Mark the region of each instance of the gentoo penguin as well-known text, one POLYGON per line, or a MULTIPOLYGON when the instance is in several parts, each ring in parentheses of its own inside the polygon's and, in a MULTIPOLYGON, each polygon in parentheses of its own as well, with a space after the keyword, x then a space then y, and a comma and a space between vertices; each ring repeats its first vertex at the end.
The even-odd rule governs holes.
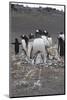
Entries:
POLYGON ((21 42, 20 44, 17 38, 15 38, 15 43, 10 43, 14 45, 15 45, 15 54, 16 56, 19 52, 19 45, 21 45, 21 42))
POLYGON ((65 52, 65 45, 64 36, 63 32, 60 32, 58 38, 58 49, 60 56, 64 56, 65 52))

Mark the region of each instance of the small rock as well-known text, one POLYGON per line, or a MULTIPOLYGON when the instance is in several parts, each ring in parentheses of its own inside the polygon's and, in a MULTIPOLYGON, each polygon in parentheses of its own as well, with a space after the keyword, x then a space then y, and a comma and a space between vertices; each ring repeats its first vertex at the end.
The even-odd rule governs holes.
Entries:
POLYGON ((18 86, 22 86, 27 87, 28 86, 28 82, 24 80, 19 81, 15 82, 15 85, 18 86))
POLYGON ((55 79, 58 79, 57 75, 56 77, 55 75, 55 79))
POLYGON ((37 82, 34 82, 34 86, 31 88, 34 89, 36 87, 41 87, 42 85, 40 82, 40 80, 37 80, 37 82))

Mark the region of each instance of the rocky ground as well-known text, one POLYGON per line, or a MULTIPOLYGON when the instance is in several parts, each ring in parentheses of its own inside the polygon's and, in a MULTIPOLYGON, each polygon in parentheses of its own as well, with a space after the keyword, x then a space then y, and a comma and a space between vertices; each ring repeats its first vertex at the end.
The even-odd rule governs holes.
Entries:
POLYGON ((51 95, 60 94, 64 94, 64 60, 62 59, 59 61, 55 59, 49 60, 51 59, 48 59, 46 64, 38 64, 36 65, 31 63, 32 61, 27 59, 27 57, 22 54, 19 54, 15 56, 16 55, 12 55, 11 59, 12 61, 12 63, 10 69, 10 95, 11 97, 26 96, 42 95, 51 95))

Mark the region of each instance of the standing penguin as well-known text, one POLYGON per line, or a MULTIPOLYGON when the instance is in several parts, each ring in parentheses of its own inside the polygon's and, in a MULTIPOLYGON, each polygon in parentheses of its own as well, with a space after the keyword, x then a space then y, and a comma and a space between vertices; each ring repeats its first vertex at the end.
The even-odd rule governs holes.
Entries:
POLYGON ((15 43, 10 43, 14 45, 15 45, 15 54, 16 56, 19 52, 19 45, 21 45, 21 42, 20 44, 17 38, 15 38, 15 43))
POLYGON ((29 39, 28 36, 24 35, 21 35, 20 37, 21 39, 22 47, 25 54, 26 55, 27 55, 28 43, 29 39))
POLYGON ((43 35, 48 36, 48 33, 45 29, 43 32, 43 35))
POLYGON ((34 38, 34 34, 32 33, 29 34, 29 39, 33 39, 34 38))
POLYGON ((64 56, 65 52, 65 43, 64 38, 64 34, 62 32, 59 34, 58 41, 58 50, 61 57, 64 56))
POLYGON ((35 33, 35 37, 38 38, 42 35, 42 30, 41 29, 37 29, 35 33))

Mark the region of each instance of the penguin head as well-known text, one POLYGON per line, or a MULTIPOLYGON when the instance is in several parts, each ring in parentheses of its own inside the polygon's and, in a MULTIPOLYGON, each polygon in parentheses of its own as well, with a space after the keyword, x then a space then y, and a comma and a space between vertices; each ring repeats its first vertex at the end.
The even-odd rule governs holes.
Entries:
POLYGON ((63 33, 64 32, 60 32, 61 36, 63 33))
POLYGON ((15 42, 18 42, 18 40, 19 39, 15 38, 15 42))
POLYGON ((36 31, 37 32, 39 32, 38 28, 36 31))
POLYGON ((48 36, 48 31, 44 30, 44 35, 47 36, 48 36))
POLYGON ((20 36, 22 40, 23 39, 25 38, 25 37, 24 33, 23 35, 20 36))
POLYGON ((44 29, 44 33, 47 33, 46 29, 45 31, 44 29))

